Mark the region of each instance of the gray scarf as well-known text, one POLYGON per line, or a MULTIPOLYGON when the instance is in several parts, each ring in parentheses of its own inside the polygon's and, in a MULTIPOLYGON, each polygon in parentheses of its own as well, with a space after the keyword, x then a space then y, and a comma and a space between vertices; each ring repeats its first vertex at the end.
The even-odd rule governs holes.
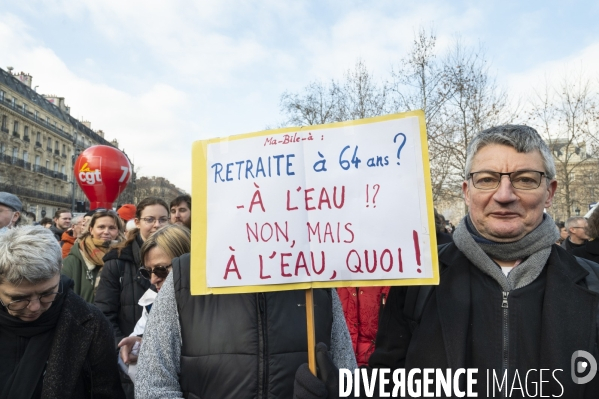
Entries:
POLYGON ((475 266, 498 282, 503 291, 509 291, 523 287, 529 284, 539 276, 551 252, 551 245, 555 243, 559 237, 559 233, 552 218, 548 214, 544 214, 543 220, 537 228, 518 241, 507 243, 499 243, 491 241, 481 236, 473 225, 468 215, 459 223, 453 235, 454 243, 458 248, 475 266), (525 259, 506 276, 498 265, 492 259, 504 261, 515 261, 519 259, 525 259))

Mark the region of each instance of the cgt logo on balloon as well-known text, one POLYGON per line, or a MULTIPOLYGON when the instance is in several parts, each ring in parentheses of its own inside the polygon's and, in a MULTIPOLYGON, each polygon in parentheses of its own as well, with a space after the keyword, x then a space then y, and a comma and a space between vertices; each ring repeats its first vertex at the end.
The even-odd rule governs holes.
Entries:
MULTIPOLYGON (((79 180, 84 183, 91 185, 102 182, 101 173, 100 169, 91 170, 87 161, 81 168, 79 172, 79 180)), ((101 159, 98 161, 101 162, 101 159)), ((100 157, 95 157, 98 158, 100 157)))

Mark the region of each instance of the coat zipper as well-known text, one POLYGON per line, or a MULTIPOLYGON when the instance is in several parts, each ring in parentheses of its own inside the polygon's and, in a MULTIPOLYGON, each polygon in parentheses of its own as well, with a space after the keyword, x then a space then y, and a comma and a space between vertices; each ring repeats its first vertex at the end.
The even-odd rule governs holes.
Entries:
POLYGON ((266 314, 266 307, 265 294, 263 293, 258 294, 258 298, 260 314, 260 324, 262 339, 261 345, 262 347, 262 392, 260 396, 263 398, 267 398, 268 388, 268 341, 267 337, 266 314))
POLYGON ((503 338, 502 340, 503 344, 502 363, 502 379, 505 374, 506 378, 506 386, 505 390, 502 390, 502 398, 506 397, 507 390, 507 386, 509 379, 508 371, 509 355, 509 312, 508 301, 509 291, 503 291, 502 294, 502 304, 501 304, 503 316, 502 331, 503 338))

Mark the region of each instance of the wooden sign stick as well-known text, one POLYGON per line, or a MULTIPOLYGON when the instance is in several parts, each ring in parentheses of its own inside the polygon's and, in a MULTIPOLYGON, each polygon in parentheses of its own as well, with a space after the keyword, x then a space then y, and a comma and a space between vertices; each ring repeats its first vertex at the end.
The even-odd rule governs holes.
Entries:
POLYGON ((309 362, 308 362, 310 371, 316 376, 317 374, 316 370, 315 347, 315 336, 314 313, 313 288, 311 288, 306 290, 306 310, 307 330, 308 358, 309 362))

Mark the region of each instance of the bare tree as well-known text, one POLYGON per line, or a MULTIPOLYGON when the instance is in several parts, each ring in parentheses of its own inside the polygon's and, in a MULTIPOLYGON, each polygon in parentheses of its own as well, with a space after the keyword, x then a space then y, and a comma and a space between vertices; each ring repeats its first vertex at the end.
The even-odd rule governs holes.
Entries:
POLYGON ((494 78, 490 73, 483 48, 469 48, 465 46, 457 39, 454 46, 450 49, 443 62, 444 101, 435 118, 435 125, 442 133, 435 136, 432 140, 431 148, 446 154, 447 164, 443 165, 446 170, 444 174, 445 179, 438 196, 448 199, 462 196, 460 188, 465 177, 464 172, 466 162, 467 148, 474 135, 487 128, 513 121, 516 115, 510 106, 507 93, 498 87, 494 78))
POLYGON ((341 89, 337 83, 332 80, 328 86, 319 81, 311 82, 304 90, 303 94, 286 92, 281 95, 280 104, 281 111, 288 116, 286 123, 290 125, 298 126, 324 124, 339 121, 341 113, 341 89))
POLYGON ((576 207, 584 210, 587 204, 596 201, 595 187, 599 184, 598 167, 599 131, 597 122, 599 117, 597 93, 591 81, 581 72, 572 76, 565 76, 557 86, 551 86, 547 81, 542 91, 536 91, 531 103, 530 120, 538 125, 540 132, 546 140, 554 156, 557 171, 558 189, 554 201, 553 211, 555 220, 563 220, 571 216, 576 207))
POLYGON ((384 82, 379 85, 374 80, 373 74, 368 70, 363 60, 358 58, 353 69, 347 70, 345 74, 345 80, 342 88, 341 105, 342 114, 340 116, 340 120, 350 120, 361 119, 385 114, 389 112, 387 105, 388 95, 388 85, 384 82))
POLYGON ((415 35, 411 48, 406 57, 401 60, 398 66, 391 71, 392 83, 390 88, 392 109, 396 112, 402 112, 421 109, 425 112, 431 169, 431 176, 433 191, 433 201, 439 200, 442 193, 449 169, 444 166, 448 164, 449 152, 442 151, 443 147, 437 148, 444 133, 439 119, 439 115, 448 95, 448 86, 444 81, 443 64, 437 59, 436 48, 436 37, 433 31, 429 32, 421 27, 415 35))
POLYGON ((286 117, 285 124, 299 126, 322 124, 371 117, 387 113, 387 95, 388 89, 386 83, 379 84, 375 82, 372 74, 367 68, 363 60, 358 59, 353 69, 348 70, 345 74, 345 79, 341 83, 333 80, 327 85, 319 81, 311 82, 301 93, 283 92, 280 101, 280 109, 286 117))

